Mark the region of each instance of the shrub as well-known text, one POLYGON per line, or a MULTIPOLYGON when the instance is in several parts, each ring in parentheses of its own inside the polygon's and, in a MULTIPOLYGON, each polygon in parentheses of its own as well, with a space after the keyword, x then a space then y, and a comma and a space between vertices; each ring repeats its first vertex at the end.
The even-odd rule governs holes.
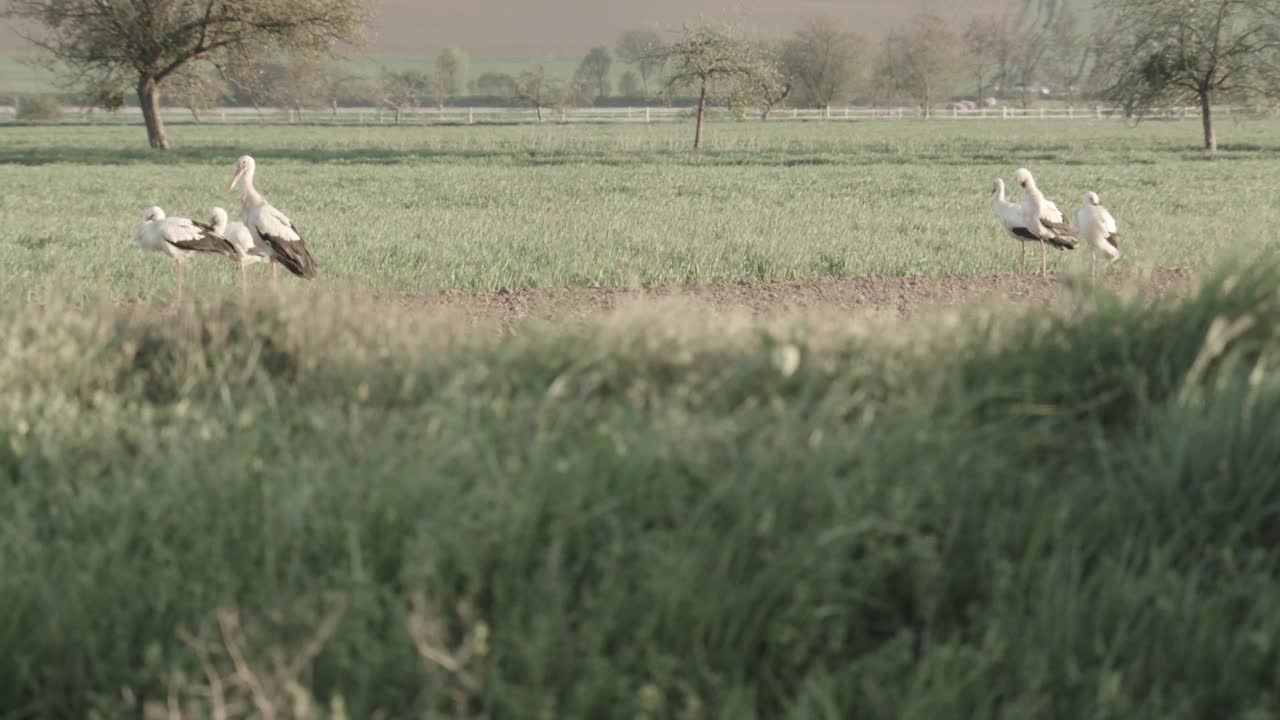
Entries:
POLYGON ((19 103, 16 114, 16 120, 27 122, 46 122, 57 121, 62 118, 62 106, 56 98, 49 96, 37 95, 22 99, 19 103))

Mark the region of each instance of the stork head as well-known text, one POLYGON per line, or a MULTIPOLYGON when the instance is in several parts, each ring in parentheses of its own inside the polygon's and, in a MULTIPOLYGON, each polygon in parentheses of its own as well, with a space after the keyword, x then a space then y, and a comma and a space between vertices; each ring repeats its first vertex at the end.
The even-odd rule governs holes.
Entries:
POLYGON ((226 210, 220 207, 215 207, 211 209, 210 218, 210 224, 214 229, 216 233, 220 234, 224 233, 228 224, 228 214, 226 210))
POLYGON ((1100 205, 1100 199, 1097 193, 1092 191, 1084 193, 1083 200, 1085 205, 1100 205))
POLYGON ((151 206, 144 211, 144 222, 158 222, 165 219, 166 216, 164 211, 159 206, 151 206))
POLYGON ((1015 173, 1014 177, 1016 182, 1023 188, 1035 188, 1035 183, 1033 177, 1029 170, 1025 168, 1019 168, 1015 173))
POLYGON ((254 158, 248 155, 239 158, 236 164, 236 171, 228 190, 234 190, 243 177, 247 176, 251 178, 254 172, 256 164, 254 158))

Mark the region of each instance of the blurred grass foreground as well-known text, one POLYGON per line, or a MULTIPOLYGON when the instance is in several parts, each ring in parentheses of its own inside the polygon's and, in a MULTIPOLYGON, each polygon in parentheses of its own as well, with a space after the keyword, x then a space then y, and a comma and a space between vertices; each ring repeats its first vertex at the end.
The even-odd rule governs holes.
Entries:
POLYGON ((1266 718, 1280 703, 1280 267, 1261 263, 1207 278, 1195 292, 1159 302, 1086 295, 1077 311, 1038 317, 976 317, 890 343, 869 333, 672 326, 664 321, 616 320, 495 337, 455 332, 398 307, 275 303, 252 313, 216 302, 168 317, 149 317, 140 306, 7 308, 0 313, 0 507, 0 717, 595 718, 1266 718))

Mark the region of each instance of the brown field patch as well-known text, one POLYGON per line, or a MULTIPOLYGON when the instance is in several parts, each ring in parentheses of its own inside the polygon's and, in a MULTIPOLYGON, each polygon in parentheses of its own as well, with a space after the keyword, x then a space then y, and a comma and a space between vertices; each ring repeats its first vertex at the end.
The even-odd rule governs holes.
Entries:
MULTIPOLYGON (((483 327, 497 323, 509 330, 532 320, 559 324, 586 321, 634 308, 688 308, 716 314, 745 315, 761 321, 794 316, 816 318, 881 318, 901 320, 948 310, 1063 311, 1075 307, 1089 279, 1003 274, 999 275, 902 278, 807 279, 756 283, 722 283, 686 286, 519 289, 474 293, 457 291, 399 296, 394 300, 407 309, 446 315, 483 327)), ((1161 296, 1185 292, 1192 287, 1196 275, 1188 269, 1166 269, 1140 273, 1132 271, 1109 273, 1101 283, 1128 296, 1161 296)))

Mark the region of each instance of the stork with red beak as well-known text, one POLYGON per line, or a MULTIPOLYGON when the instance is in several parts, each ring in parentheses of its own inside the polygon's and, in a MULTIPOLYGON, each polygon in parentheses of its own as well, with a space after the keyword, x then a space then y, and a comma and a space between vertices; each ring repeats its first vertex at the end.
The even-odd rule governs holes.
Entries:
POLYGON ((256 162, 251 156, 245 155, 237 161, 235 174, 229 188, 233 191, 239 183, 242 189, 242 217, 256 244, 268 251, 271 258, 273 283, 275 282, 277 262, 298 277, 309 279, 316 277, 317 272, 315 264, 292 220, 267 202, 254 185, 256 162))

